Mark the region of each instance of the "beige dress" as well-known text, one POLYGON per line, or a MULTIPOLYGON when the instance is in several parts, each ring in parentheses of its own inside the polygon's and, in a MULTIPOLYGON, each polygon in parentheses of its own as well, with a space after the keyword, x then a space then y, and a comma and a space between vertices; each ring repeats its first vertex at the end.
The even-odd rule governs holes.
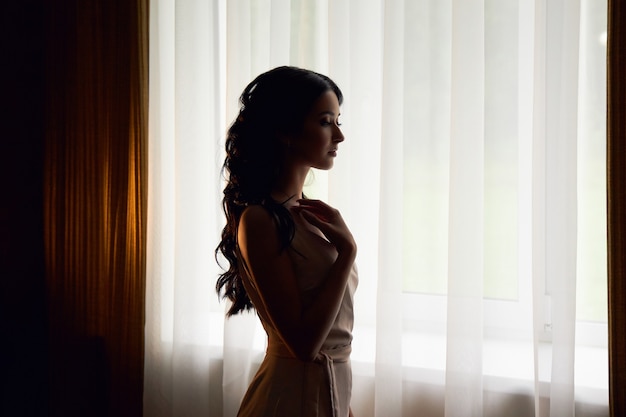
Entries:
MULTIPOLYGON (((258 315, 268 336, 268 345, 265 357, 250 385, 240 407, 238 417, 348 417, 351 396, 352 378, 350 360, 353 320, 353 297, 358 281, 356 269, 353 267, 338 314, 320 352, 313 362, 304 362, 294 357, 282 342, 276 330, 267 318, 267 313, 255 303, 258 315)), ((311 302, 337 256, 334 246, 319 235, 311 231, 303 224, 303 220, 295 216, 296 232, 289 250, 304 304, 311 302)), ((246 289, 252 301, 259 300, 259 296, 249 279, 245 279, 246 289)))

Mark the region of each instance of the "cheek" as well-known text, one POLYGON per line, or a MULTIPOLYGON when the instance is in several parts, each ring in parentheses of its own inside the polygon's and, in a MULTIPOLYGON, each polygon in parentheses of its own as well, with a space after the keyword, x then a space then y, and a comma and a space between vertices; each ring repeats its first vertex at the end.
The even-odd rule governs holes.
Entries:
POLYGON ((312 141, 310 149, 312 153, 315 153, 316 155, 325 154, 328 150, 328 142, 325 138, 321 137, 317 137, 314 141, 312 141))
POLYGON ((327 140, 324 135, 320 132, 309 132, 309 134, 304 136, 302 139, 300 148, 305 152, 311 154, 318 153, 327 147, 327 140))

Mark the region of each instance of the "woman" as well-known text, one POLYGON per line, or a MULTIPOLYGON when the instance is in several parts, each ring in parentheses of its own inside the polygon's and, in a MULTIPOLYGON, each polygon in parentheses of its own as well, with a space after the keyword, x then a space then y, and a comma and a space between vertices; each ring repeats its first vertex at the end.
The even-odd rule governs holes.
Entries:
POLYGON ((358 281, 355 268, 356 244, 339 212, 321 201, 303 198, 303 185, 310 168, 330 170, 343 139, 339 121, 342 93, 333 81, 321 74, 295 67, 279 67, 260 75, 246 87, 240 99, 240 113, 228 131, 224 166, 227 176, 223 205, 227 220, 218 249, 229 262, 229 269, 218 278, 217 291, 232 301, 229 316, 251 308, 255 309, 268 336, 266 355, 242 402, 239 417, 299 416, 319 416, 346 417, 352 414, 349 408, 352 382, 349 357, 351 350, 353 314, 352 299, 358 281))

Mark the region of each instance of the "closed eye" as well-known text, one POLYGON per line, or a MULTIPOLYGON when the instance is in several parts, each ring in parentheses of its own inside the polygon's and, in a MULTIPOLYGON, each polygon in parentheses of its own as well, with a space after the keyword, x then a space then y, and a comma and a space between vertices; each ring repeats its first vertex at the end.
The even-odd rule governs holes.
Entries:
MULTIPOLYGON (((324 126, 328 126, 333 124, 333 122, 331 119, 324 119, 320 121, 320 125, 324 126)), ((342 124, 339 120, 339 118, 338 116, 336 120, 334 123, 337 126, 342 126, 342 124)))

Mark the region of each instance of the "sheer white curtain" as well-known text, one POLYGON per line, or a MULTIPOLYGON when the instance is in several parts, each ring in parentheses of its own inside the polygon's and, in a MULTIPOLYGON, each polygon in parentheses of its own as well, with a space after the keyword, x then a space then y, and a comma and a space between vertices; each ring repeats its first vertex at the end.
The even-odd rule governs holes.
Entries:
POLYGON ((238 94, 254 76, 277 65, 297 65, 328 74, 341 86, 346 99, 341 111, 346 139, 332 172, 314 172, 306 191, 309 196, 325 199, 342 211, 359 244, 360 287, 356 295, 353 406, 356 417, 435 416, 608 416, 606 333, 606 266, 604 190, 604 42, 606 34, 606 3, 601 0, 240 0, 151 0, 150 45, 149 223, 144 410, 146 416, 234 416, 244 392, 264 353, 264 335, 253 313, 224 320, 225 307, 213 290, 219 269, 212 255, 224 220, 220 205, 224 131, 236 113, 238 94))

